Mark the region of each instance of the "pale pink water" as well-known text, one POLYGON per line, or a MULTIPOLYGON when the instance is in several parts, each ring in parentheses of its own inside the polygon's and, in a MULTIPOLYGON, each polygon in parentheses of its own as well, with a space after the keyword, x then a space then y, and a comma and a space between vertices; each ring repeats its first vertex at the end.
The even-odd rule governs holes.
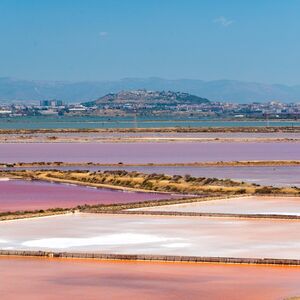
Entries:
POLYGON ((128 192, 106 189, 97 189, 85 187, 34 181, 29 181, 11 180, 9 181, 0 181, 0 212, 10 211, 43 209, 59 207, 68 208, 86 204, 102 204, 123 203, 172 198, 169 194, 133 192, 128 192))
POLYGON ((200 299, 211 300, 282 300, 294 296, 300 296, 300 267, 282 267, 260 266, 174 263, 160 263, 92 261, 22 258, 10 258, 0 257, 0 290, 1 300, 41 300, 64 300, 68 299, 77 300, 86 299, 90 300, 99 299, 103 300, 122 299, 166 300, 183 299, 196 300, 200 299))
POLYGON ((199 202, 171 205, 151 207, 136 209, 135 210, 157 211, 186 212, 211 213, 248 214, 266 214, 289 215, 293 215, 300 216, 300 197, 290 197, 268 196, 250 196, 245 197, 238 197, 199 202))
POLYGON ((74 143, 45 144, 41 143, 19 144, 0 144, 0 162, 22 162, 45 161, 84 162, 92 161, 90 162, 116 163, 120 162, 129 163, 166 163, 185 162, 208 161, 225 161, 248 160, 296 160, 300 159, 300 143, 218 143, 210 142, 208 143, 114 143, 90 143, 86 144, 74 143))

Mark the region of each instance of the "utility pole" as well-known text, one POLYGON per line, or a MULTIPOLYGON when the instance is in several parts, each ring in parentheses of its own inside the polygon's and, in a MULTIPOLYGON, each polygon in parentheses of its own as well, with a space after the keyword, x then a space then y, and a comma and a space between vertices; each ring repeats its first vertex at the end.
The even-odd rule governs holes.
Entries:
POLYGON ((135 112, 134 117, 133 127, 136 129, 138 128, 137 119, 137 115, 135 112))
POLYGON ((267 126, 268 128, 270 124, 269 123, 269 117, 267 112, 266 114, 266 120, 267 126))

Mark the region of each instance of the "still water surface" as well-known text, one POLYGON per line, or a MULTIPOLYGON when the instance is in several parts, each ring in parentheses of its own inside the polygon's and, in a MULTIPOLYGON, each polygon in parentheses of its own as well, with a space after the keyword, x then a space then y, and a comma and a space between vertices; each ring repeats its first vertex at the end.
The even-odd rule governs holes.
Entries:
POLYGON ((211 142, 205 143, 185 143, 180 143, 90 143, 86 144, 78 143, 66 143, 50 144, 41 143, 19 144, 8 143, 0 144, 0 162, 34 162, 41 161, 48 162, 55 161, 74 162, 125 163, 185 163, 215 161, 236 161, 259 160, 300 160, 300 143, 290 143, 286 142, 276 143, 271 142, 267 143, 244 143, 240 142, 224 143, 211 142))
POLYGON ((71 299, 76 300, 87 299, 91 300, 138 299, 150 300, 155 299, 160 300, 183 299, 195 300, 202 299, 218 300, 223 299, 242 300, 280 300, 300 295, 300 267, 281 267, 209 264, 166 263, 90 261, 50 259, 18 258, 8 258, 0 257, 0 292, 2 300, 41 300, 60 300, 71 299))
POLYGON ((41 117, 26 117, 0 118, 0 129, 38 129, 45 128, 43 129, 72 128, 76 129, 83 128, 148 128, 171 127, 251 127, 274 126, 278 127, 287 126, 300 126, 300 122, 296 121, 246 121, 200 120, 196 118, 175 118, 171 116, 165 117, 138 117, 136 122, 133 117, 116 117, 86 116, 78 117, 80 116, 66 117, 47 117, 43 116, 41 117))
POLYGON ((30 210, 54 208, 58 207, 63 208, 71 208, 79 205, 90 204, 88 205, 97 204, 129 203, 133 202, 163 199, 168 199, 177 196, 166 194, 156 193, 128 192, 102 188, 98 189, 80 186, 33 181, 10 180, 8 181, 0 181, 0 212, 24 210, 30 210))

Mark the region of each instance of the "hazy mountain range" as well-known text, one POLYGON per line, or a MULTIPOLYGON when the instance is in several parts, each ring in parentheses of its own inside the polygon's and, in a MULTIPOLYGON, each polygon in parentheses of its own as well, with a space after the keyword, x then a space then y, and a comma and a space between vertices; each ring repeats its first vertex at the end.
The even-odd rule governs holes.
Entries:
POLYGON ((115 81, 81 82, 43 81, 36 81, 22 80, 10 78, 0 78, 0 102, 23 101, 34 101, 44 99, 58 99, 69 102, 81 102, 94 100, 107 94, 127 90, 143 89, 161 91, 177 91, 190 93, 214 101, 224 101, 240 103, 255 102, 266 102, 272 100, 279 100, 283 102, 300 102, 300 85, 292 86, 277 84, 266 84, 246 82, 231 80, 225 80, 207 81, 186 79, 170 80, 159 78, 127 78, 115 81))

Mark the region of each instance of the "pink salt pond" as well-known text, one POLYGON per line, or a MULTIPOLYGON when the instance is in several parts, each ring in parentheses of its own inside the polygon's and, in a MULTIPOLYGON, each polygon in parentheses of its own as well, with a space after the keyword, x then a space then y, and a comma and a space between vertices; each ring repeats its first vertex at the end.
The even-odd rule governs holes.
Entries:
POLYGON ((238 142, 226 142, 222 143, 216 142, 199 143, 187 142, 181 142, 179 143, 76 143, 28 143, 20 144, 6 143, 0 144, 1 161, 6 163, 19 162, 50 161, 79 162, 122 163, 187 163, 203 161, 227 161, 250 160, 300 160, 300 143, 283 142, 279 143, 271 142, 260 142, 256 143, 238 142))
POLYGON ((1 300, 64 300, 68 299, 77 300, 87 299, 92 300, 131 300, 135 299, 152 300, 167 300, 182 299, 197 300, 201 299, 218 300, 224 299, 235 300, 261 300, 288 299, 300 295, 300 267, 275 267, 269 266, 206 264, 178 263, 132 262, 92 261, 25 258, 12 258, 0 257, 0 267, 1 273, 0 290, 1 300))
POLYGON ((100 189, 78 186, 71 185, 50 183, 37 181, 7 180, 0 180, 0 212, 27 210, 46 209, 59 207, 64 208, 70 208, 79 205, 126 203, 145 201, 152 200, 166 199, 179 196, 167 194, 159 193, 129 192, 102 188, 100 189))

